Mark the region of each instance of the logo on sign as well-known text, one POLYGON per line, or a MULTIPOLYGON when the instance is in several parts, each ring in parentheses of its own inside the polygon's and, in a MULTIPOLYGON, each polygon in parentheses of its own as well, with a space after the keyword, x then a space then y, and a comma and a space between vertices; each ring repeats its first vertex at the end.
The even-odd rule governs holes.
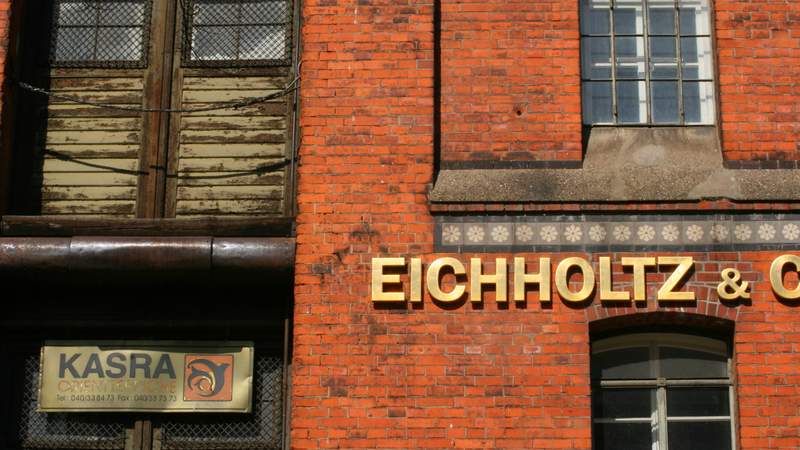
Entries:
POLYGON ((231 401, 233 392, 231 379, 233 371, 233 355, 185 355, 185 371, 184 401, 231 401))

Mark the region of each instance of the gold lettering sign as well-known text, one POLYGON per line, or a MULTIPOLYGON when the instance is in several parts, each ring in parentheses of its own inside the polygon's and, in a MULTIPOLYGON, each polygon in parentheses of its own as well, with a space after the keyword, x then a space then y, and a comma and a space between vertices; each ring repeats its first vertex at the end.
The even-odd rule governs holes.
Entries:
POLYGON ((570 257, 561 261, 556 268, 556 287, 559 294, 564 300, 571 302, 582 302, 588 299, 592 295, 594 288, 595 276, 591 264, 583 258, 575 257, 570 257), (570 290, 569 285, 569 273, 572 268, 577 268, 583 275, 582 286, 577 292, 570 290))
MULTIPOLYGON (((629 288, 614 287, 614 261, 608 256, 599 256, 596 269, 589 260, 579 257, 568 257, 560 261, 552 273, 551 257, 539 257, 537 269, 529 269, 529 261, 522 257, 514 257, 511 264, 503 257, 494 258, 494 267, 485 266, 480 257, 469 258, 469 272, 461 260, 453 257, 438 258, 429 263, 426 270, 421 258, 406 259, 401 257, 373 258, 372 263, 371 297, 373 302, 400 301, 422 302, 426 292, 433 300, 452 303, 467 299, 475 303, 483 302, 484 290, 488 287, 492 288, 496 302, 507 303, 511 286, 513 302, 525 302, 529 292, 537 290, 539 303, 551 302, 551 286, 555 284, 555 289, 564 302, 580 303, 593 299, 594 293, 601 302, 646 302, 648 298, 647 273, 656 273, 666 278, 658 283, 651 280, 651 299, 660 303, 697 301, 695 292, 684 287, 691 278, 695 264, 692 256, 669 256, 620 257, 618 265, 632 274, 629 288), (455 282, 443 285, 442 279, 445 274, 455 275, 455 282), (579 271, 582 280, 570 286, 570 277, 579 271)), ((790 289, 784 282, 783 275, 787 270, 800 271, 800 255, 782 255, 773 261, 768 276, 773 290, 778 297, 787 300, 800 300, 800 285, 790 289)), ((750 300, 750 284, 735 267, 721 267, 716 292, 721 301, 750 300)))
POLYGON ((795 300, 800 299, 800 284, 793 289, 789 289, 784 285, 783 274, 787 266, 792 266, 796 272, 800 269, 800 257, 793 255, 782 255, 774 260, 770 268, 769 277, 772 288, 776 295, 787 300, 795 300))
POLYGON ((53 341, 45 343, 42 353, 38 410, 44 412, 68 412, 89 411, 98 412, 123 411, 180 412, 251 412, 253 349, 251 343, 204 343, 199 346, 177 342, 99 342, 89 343, 53 341))
MULTIPOLYGON (((468 280, 464 280, 467 270, 461 261, 452 257, 437 258, 430 263, 425 274, 425 288, 432 299, 442 302, 457 302, 467 296, 471 302, 483 302, 483 289, 488 285, 494 288, 496 302, 507 303, 509 286, 512 290, 514 302, 524 302, 529 291, 538 290, 540 303, 551 302, 550 287, 553 282, 562 300, 569 303, 581 303, 592 299, 597 284, 598 297, 601 302, 647 302, 647 272, 658 273, 667 277, 658 283, 655 298, 660 303, 696 301, 696 293, 683 287, 689 280, 694 270, 694 259, 690 256, 673 256, 623 256, 618 263, 622 268, 630 270, 632 277, 631 290, 614 289, 613 262, 609 256, 598 257, 598 270, 586 259, 575 256, 561 259, 552 275, 550 257, 540 257, 537 270, 528 270, 529 260, 516 256, 513 261, 513 274, 509 275, 509 265, 506 258, 494 258, 494 269, 487 270, 481 258, 470 258, 468 280), (456 276, 456 280, 447 291, 442 286, 442 276, 446 272, 456 276), (569 286, 571 274, 581 272, 582 281, 569 286)), ((406 258, 372 258, 372 302, 406 301, 403 275, 408 275, 409 301, 420 303, 424 297, 422 277, 424 269, 421 258, 411 258, 406 269, 406 258), (394 273, 384 273, 387 267, 394 267, 394 273), (387 284, 395 287, 394 291, 386 292, 387 284)), ((772 290, 783 300, 800 300, 800 284, 791 289, 784 284, 783 275, 788 269, 800 273, 800 255, 781 255, 773 261, 768 275, 772 290)), ((751 283, 745 280, 736 267, 722 267, 716 291, 721 301, 749 300, 751 283)))

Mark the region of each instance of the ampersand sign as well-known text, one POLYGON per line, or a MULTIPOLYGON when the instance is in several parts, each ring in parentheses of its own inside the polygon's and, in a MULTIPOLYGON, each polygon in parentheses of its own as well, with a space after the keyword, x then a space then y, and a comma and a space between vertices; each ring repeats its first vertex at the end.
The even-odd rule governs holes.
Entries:
POLYGON ((745 281, 739 282, 741 279, 741 273, 736 269, 732 268, 728 268, 721 271, 722 282, 717 285, 717 292, 720 299, 725 300, 750 299, 749 286, 749 282, 745 281))

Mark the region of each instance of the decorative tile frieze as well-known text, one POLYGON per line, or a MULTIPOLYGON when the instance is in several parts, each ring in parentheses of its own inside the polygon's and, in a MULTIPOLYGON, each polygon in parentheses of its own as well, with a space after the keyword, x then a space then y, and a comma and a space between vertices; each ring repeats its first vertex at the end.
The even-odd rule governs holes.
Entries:
POLYGON ((436 249, 443 252, 474 251, 492 252, 519 251, 636 251, 682 249, 705 251, 765 248, 770 249, 800 249, 800 214, 748 215, 653 215, 630 216, 596 215, 524 216, 437 216, 436 221, 436 249))

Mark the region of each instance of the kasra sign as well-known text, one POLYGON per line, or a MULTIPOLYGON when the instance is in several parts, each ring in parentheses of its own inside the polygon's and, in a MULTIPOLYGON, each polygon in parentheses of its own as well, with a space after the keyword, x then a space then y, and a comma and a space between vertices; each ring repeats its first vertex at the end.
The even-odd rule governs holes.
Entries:
POLYGON ((209 412, 249 412, 251 407, 253 348, 251 343, 201 343, 197 345, 172 342, 99 342, 83 343, 50 341, 42 349, 42 367, 40 383, 39 410, 44 412, 65 411, 147 411, 170 412, 202 411, 209 412))

